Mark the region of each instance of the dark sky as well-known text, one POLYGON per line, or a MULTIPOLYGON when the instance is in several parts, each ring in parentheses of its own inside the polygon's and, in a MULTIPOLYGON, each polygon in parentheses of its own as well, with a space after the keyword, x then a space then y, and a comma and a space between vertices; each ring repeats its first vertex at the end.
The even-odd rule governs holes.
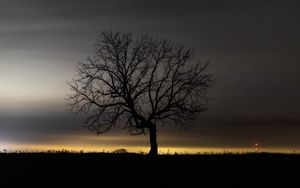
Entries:
POLYGON ((178 128, 159 130, 159 145, 169 147, 238 148, 252 148, 254 143, 259 142, 262 148, 293 149, 300 149, 300 119, 299 114, 300 98, 300 61, 300 20, 299 3, 293 0, 271 1, 219 1, 215 0, 205 1, 177 1, 103 0, 54 0, 50 1, 36 0, 0 0, 0 148, 21 146, 56 145, 71 145, 85 149, 88 145, 100 148, 107 146, 148 146, 148 137, 128 137, 126 132, 115 131, 98 137, 82 127, 82 119, 67 112, 65 97, 71 92, 66 84, 75 74, 75 65, 89 55, 93 54, 95 40, 100 32, 109 28, 136 34, 147 33, 155 37, 170 39, 176 43, 183 43, 195 49, 197 55, 201 61, 211 60, 210 71, 218 81, 208 94, 214 99, 209 105, 210 110, 197 119, 189 130, 178 128))

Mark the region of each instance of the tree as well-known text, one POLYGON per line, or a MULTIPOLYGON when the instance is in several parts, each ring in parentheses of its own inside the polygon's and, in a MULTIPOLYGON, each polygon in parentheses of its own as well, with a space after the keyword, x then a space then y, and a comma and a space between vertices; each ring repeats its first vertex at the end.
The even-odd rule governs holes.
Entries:
POLYGON ((183 45, 176 45, 165 39, 155 39, 147 35, 141 35, 136 37, 129 33, 124 33, 110 30, 102 32, 95 45, 96 48, 94 56, 89 57, 84 61, 79 63, 77 70, 77 77, 70 82, 69 84, 73 92, 70 96, 71 102, 71 109, 76 112, 83 112, 87 115, 86 124, 87 128, 100 134, 109 130, 117 125, 128 129, 130 134, 135 135, 144 134, 149 132, 151 149, 148 155, 157 155, 158 149, 156 138, 157 126, 173 122, 183 125, 187 121, 195 119, 199 113, 206 111, 207 102, 208 100, 205 94, 214 81, 211 75, 206 73, 209 63, 202 63, 194 60, 193 50, 187 48, 183 45))

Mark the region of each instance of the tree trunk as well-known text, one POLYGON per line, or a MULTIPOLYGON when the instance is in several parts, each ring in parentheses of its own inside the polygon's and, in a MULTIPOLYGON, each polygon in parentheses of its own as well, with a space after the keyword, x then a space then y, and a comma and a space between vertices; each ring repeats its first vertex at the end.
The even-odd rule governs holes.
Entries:
POLYGON ((152 156, 156 156, 158 153, 158 147, 156 137, 156 125, 152 124, 153 125, 149 126, 150 140, 150 144, 151 148, 148 154, 148 155, 152 156))

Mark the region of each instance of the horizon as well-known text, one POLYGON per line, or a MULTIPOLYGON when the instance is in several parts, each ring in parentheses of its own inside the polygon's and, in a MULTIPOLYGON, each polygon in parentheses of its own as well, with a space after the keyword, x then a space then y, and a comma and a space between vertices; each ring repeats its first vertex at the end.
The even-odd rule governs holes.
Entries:
POLYGON ((0 8, 0 150, 7 149, 14 151, 19 150, 49 150, 71 149, 93 151, 113 150, 120 148, 136 152, 149 150, 149 135, 130 136, 127 131, 116 128, 105 134, 98 136, 84 127, 84 117, 75 115, 69 112, 66 97, 72 93, 67 83, 74 77, 77 63, 94 54, 96 41, 100 32, 109 29, 132 33, 136 35, 147 33, 155 38, 166 38, 177 44, 184 44, 189 48, 195 49, 195 55, 202 62, 211 61, 208 71, 218 81, 208 92, 208 97, 213 99, 208 104, 209 111, 201 114, 194 122, 188 122, 191 127, 187 130, 172 124, 158 128, 158 150, 176 152, 218 151, 255 150, 255 144, 259 143, 259 151, 282 152, 300 152, 300 120, 299 113, 300 75, 299 52, 300 35, 299 12, 294 1, 275 2, 247 1, 242 2, 233 0, 227 1, 157 1, 141 2, 137 0, 117 2, 116 0, 86 1, 75 0, 71 2, 67 0, 53 1, 30 0, 26 1, 12 0, 4 1, 0 8))
MULTIPOLYGON (((62 152, 71 153, 113 153, 118 150, 123 149, 128 153, 147 154, 149 151, 149 147, 145 146, 141 147, 135 146, 121 146, 123 145, 116 146, 96 147, 95 145, 91 145, 82 147, 77 145, 74 146, 70 145, 24 145, 26 146, 18 145, 11 145, 13 149, 8 148, 4 148, 0 149, 0 153, 49 153, 47 152, 54 153, 58 153, 62 152)), ((178 154, 242 154, 257 153, 255 154, 263 153, 278 154, 276 153, 285 154, 300 154, 300 150, 292 148, 260 148, 258 149, 254 147, 236 148, 237 147, 231 148, 219 148, 189 147, 176 147, 160 146, 158 152, 159 155, 166 154, 173 154, 171 155, 178 154)))

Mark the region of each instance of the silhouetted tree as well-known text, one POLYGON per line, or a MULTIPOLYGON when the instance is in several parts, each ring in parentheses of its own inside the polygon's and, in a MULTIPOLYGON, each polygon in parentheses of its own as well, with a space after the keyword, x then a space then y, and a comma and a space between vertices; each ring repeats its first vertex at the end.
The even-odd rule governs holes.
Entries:
POLYGON ((104 31, 96 42, 96 48, 95 55, 78 64, 77 71, 79 75, 69 84, 74 93, 70 96, 71 102, 71 109, 76 112, 85 112, 87 116, 86 125, 90 130, 95 131, 99 134, 106 132, 116 125, 120 127, 128 128, 130 134, 136 135, 150 133, 150 143, 151 147, 149 155, 157 155, 158 151, 156 137, 157 125, 172 121, 184 125, 185 121, 194 119, 198 113, 206 111, 207 99, 205 95, 206 90, 210 87, 213 81, 211 75, 206 73, 208 67, 208 63, 203 64, 194 60, 193 51, 187 48, 183 45, 176 45, 165 39, 155 39, 147 35, 142 35, 135 37, 131 34, 111 31, 104 31))

